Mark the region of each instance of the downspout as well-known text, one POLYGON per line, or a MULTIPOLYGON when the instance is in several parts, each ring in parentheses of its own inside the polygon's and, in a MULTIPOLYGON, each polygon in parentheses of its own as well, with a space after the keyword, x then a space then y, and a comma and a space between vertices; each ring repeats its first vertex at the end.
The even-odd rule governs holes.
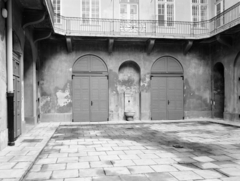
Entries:
POLYGON ((13 49, 13 38, 12 34, 13 30, 12 25, 12 0, 7 0, 8 17, 7 18, 7 107, 8 111, 7 109, 8 118, 7 116, 8 122, 8 144, 9 146, 13 146, 15 145, 14 134, 14 99, 13 80, 13 53, 12 55, 13 49))

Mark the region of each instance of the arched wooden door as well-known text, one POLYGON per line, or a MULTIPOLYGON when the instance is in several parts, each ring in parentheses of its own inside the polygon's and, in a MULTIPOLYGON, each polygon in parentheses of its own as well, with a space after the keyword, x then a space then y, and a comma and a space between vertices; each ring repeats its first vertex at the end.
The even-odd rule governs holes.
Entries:
POLYGON ((151 74, 151 116, 152 120, 176 120, 184 118, 183 105, 183 69, 180 63, 175 59, 171 57, 162 57, 155 62, 152 67, 151 74))
POLYGON ((107 68, 104 62, 99 58, 95 56, 91 55, 87 55, 77 60, 73 67, 73 121, 75 122, 104 121, 108 121, 108 75, 107 68))

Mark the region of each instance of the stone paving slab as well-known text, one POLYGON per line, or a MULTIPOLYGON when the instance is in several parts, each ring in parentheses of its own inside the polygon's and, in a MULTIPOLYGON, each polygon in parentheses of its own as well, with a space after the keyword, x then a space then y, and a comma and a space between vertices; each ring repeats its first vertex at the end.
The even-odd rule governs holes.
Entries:
POLYGON ((105 180, 122 181, 126 180, 171 181, 232 181, 239 180, 240 166, 240 124, 234 123, 232 127, 230 122, 224 122, 220 120, 185 120, 183 121, 151 121, 91 123, 46 123, 37 125, 42 131, 37 128, 35 136, 33 132, 24 138, 19 139, 21 146, 10 147, 0 152, 0 181, 7 180, 22 180, 28 171, 25 181, 47 180, 64 181, 87 180, 105 180), (40 140, 40 142, 34 142, 34 140, 40 140), (27 143, 25 139, 29 139, 27 143))

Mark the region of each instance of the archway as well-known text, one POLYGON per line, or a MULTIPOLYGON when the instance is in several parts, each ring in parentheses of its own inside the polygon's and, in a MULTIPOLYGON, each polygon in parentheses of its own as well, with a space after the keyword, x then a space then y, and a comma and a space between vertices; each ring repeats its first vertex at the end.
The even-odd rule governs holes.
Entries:
POLYGON ((224 79, 224 67, 222 63, 219 62, 215 64, 213 68, 213 101, 212 114, 214 118, 223 118, 224 116, 224 84, 225 86, 224 79))
POLYGON ((174 58, 169 56, 165 56, 160 58, 155 61, 152 67, 151 72, 151 120, 176 120, 184 118, 183 99, 183 69, 179 61, 174 58))
POLYGON ((34 64, 33 52, 31 44, 26 35, 25 39, 24 52, 24 95, 26 95, 24 101, 24 110, 25 120, 27 124, 33 124, 35 123, 34 118, 35 117, 34 112, 34 102, 35 104, 34 97, 34 89, 36 81, 34 78, 35 71, 34 69, 35 67, 33 66, 34 64))
POLYGON ((108 108, 108 74, 107 67, 103 60, 96 56, 92 55, 86 55, 81 57, 74 63, 73 68, 73 99, 72 97, 73 105, 73 121, 76 122, 103 121, 107 121, 109 113, 108 108))
POLYGON ((233 77, 234 81, 234 85, 233 94, 235 98, 235 102, 234 107, 236 108, 235 111, 235 119, 239 120, 240 116, 240 88, 240 53, 239 51, 235 59, 233 67, 234 67, 234 74, 233 72, 234 78, 233 77))
POLYGON ((118 75, 118 89, 120 105, 122 105, 123 106, 119 106, 119 117, 122 119, 126 120, 126 118, 124 114, 124 112, 133 112, 134 114, 134 119, 139 121, 140 117, 140 96, 139 91, 140 93, 140 68, 138 64, 135 62, 130 60, 122 63, 119 68, 118 75))

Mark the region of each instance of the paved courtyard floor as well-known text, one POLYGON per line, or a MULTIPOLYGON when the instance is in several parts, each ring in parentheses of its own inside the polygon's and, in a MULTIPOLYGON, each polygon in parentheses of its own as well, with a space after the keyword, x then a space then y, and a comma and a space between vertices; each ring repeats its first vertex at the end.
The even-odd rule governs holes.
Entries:
POLYGON ((240 128, 207 122, 187 122, 185 123, 138 124, 93 125, 60 125, 40 154, 32 167, 24 179, 25 181, 36 180, 75 181, 240 181, 240 128))

